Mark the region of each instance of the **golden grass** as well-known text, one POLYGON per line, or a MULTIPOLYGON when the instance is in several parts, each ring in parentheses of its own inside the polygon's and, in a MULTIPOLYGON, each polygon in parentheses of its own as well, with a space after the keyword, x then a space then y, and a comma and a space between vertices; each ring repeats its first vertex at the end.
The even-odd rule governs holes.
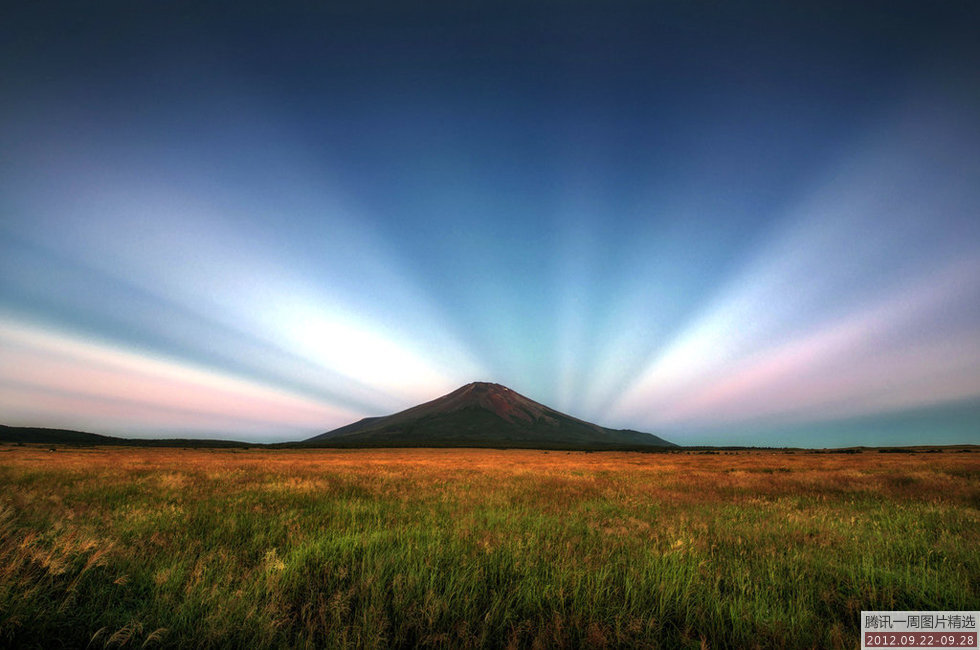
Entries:
POLYGON ((746 645, 854 647, 860 609, 978 609, 980 595, 980 453, 822 454, 755 451, 652 454, 470 449, 230 450, 148 448, 58 448, 0 445, 0 644, 233 647, 237 646, 450 647, 613 646, 686 647, 746 645))

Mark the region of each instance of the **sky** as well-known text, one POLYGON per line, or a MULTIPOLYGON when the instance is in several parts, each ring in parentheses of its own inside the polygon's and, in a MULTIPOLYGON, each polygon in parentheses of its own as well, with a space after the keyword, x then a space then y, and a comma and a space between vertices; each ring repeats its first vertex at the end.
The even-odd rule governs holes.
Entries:
POLYGON ((135 437, 204 437, 259 441, 295 440, 432 399, 471 381, 495 381, 566 413, 607 426, 653 432, 681 444, 808 446, 980 443, 980 39, 980 4, 973 2, 486 2, 183 3, 138 1, 121 3, 6 3, 0 11, 0 423, 60 427, 135 437))

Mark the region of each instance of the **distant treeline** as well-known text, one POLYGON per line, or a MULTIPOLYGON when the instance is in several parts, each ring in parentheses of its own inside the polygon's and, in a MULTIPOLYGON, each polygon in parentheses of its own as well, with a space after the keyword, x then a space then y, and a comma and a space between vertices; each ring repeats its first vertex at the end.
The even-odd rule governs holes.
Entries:
POLYGON ((980 451, 980 445, 967 445, 880 447, 859 447, 818 449, 744 446, 681 446, 667 447, 614 445, 550 444, 538 441, 528 444, 512 440, 497 444, 468 440, 409 441, 397 443, 389 441, 370 442, 366 441, 352 442, 321 440, 315 442, 253 443, 238 441, 206 439, 148 439, 124 438, 71 430, 30 427, 13 427, 0 425, 0 443, 81 446, 119 446, 165 448, 274 449, 367 449, 390 448, 457 448, 510 449, 534 449, 550 451, 609 452, 636 452, 662 454, 679 453, 715 454, 725 452, 764 451, 781 451, 787 453, 830 454, 855 454, 867 452, 890 453, 939 453, 943 451, 973 452, 980 451))

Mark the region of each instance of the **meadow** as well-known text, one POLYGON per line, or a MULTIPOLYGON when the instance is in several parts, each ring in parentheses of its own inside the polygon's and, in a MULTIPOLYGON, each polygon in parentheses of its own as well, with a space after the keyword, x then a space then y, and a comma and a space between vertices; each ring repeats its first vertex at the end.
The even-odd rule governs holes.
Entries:
POLYGON ((980 453, 826 454, 751 451, 720 453, 598 453, 515 450, 392 449, 358 450, 240 450, 36 447, 0 445, 0 647, 366 647, 806 647, 857 648, 861 609, 980 610, 980 453))

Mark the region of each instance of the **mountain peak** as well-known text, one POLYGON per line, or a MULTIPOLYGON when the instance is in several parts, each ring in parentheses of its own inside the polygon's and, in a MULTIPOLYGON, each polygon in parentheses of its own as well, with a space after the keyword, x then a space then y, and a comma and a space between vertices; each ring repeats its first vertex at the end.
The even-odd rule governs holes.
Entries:
POLYGON ((483 393, 490 392, 513 393, 512 390, 500 384, 491 382, 478 382, 480 381, 466 384, 446 395, 452 395, 456 393, 483 393))
POLYGON ((309 439, 308 443, 383 446, 476 446, 550 448, 626 448, 669 447, 676 446, 651 434, 609 429, 564 414, 532 400, 503 385, 490 382, 472 382, 436 399, 388 416, 368 418, 309 439))
POLYGON ((488 382, 472 382, 442 397, 422 405, 450 412, 466 408, 482 408, 490 411, 507 422, 522 421, 531 422, 537 419, 550 419, 548 413, 549 409, 500 384, 488 382))
POLYGON ((509 398, 513 396, 520 398, 523 397, 511 389, 501 384, 490 382, 471 382, 446 395, 446 397, 456 394, 466 394, 476 396, 493 394, 509 398))

